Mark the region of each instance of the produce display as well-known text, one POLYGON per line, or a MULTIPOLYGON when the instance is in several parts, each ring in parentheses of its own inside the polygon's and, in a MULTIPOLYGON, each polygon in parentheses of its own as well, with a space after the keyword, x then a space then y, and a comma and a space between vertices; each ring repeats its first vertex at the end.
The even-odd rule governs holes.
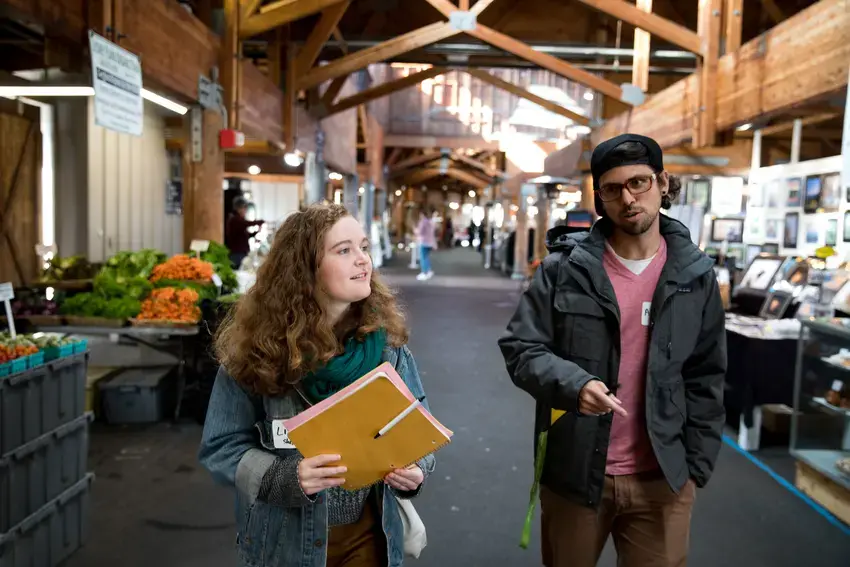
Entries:
POLYGON ((16 359, 38 353, 39 349, 27 336, 19 335, 13 339, 9 333, 0 333, 0 365, 16 359))
POLYGON ((120 252, 108 260, 101 271, 99 275, 108 275, 121 285, 127 279, 134 279, 138 278, 149 279, 155 267, 163 262, 167 259, 167 255, 159 251, 151 249, 147 249, 136 252, 120 252))
POLYGON ((92 278, 96 272, 96 267, 90 263, 83 256, 73 256, 69 257, 55 257, 49 260, 46 267, 39 278, 39 282, 53 282, 79 280, 84 280, 92 278))
POLYGON ((33 335, 18 334, 14 339, 8 332, 0 333, 0 378, 19 372, 42 365, 48 361, 84 352, 87 348, 87 342, 43 333, 37 333, 33 335))
POLYGON ((15 299, 11 300, 11 306, 14 317, 19 318, 34 316, 54 316, 59 314, 57 302, 53 300, 47 300, 41 290, 17 290, 15 299))
POLYGON ((199 299, 198 293, 194 290, 189 288, 181 289, 170 287, 164 287, 152 291, 149 297, 142 302, 141 311, 136 319, 140 321, 147 321, 193 323, 197 322, 200 318, 201 313, 200 308, 196 305, 199 299))
POLYGON ((234 290, 238 288, 238 279, 231 265, 229 249, 224 245, 211 241, 208 250, 200 254, 200 259, 212 264, 216 274, 218 274, 222 281, 222 287, 227 290, 234 290))
POLYGON ((214 269, 211 263, 184 254, 180 254, 172 257, 166 261, 154 267, 150 280, 156 282, 160 280, 183 281, 211 281, 214 273, 214 269))

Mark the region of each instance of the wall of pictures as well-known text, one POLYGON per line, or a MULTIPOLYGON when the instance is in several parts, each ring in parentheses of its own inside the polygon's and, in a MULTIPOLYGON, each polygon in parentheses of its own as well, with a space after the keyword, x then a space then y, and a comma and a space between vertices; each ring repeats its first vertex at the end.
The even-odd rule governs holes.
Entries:
POLYGON ((743 240, 745 244, 757 246, 776 245, 781 255, 814 255, 815 250, 826 245, 834 246, 842 259, 847 259, 850 248, 850 192, 842 188, 840 174, 842 163, 841 155, 828 158, 762 168, 751 173, 743 240))

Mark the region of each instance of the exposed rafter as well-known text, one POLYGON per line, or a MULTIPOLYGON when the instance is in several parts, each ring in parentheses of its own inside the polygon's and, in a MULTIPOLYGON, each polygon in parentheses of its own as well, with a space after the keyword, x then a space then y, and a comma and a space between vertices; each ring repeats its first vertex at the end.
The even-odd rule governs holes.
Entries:
POLYGON ((332 114, 339 113, 354 107, 403 89, 411 87, 427 79, 433 78, 448 71, 448 69, 440 67, 433 67, 428 69, 414 73, 405 77, 382 83, 341 100, 329 109, 328 114, 332 114))
POLYGON ((244 19, 241 23, 239 33, 240 37, 247 38, 321 11, 345 0, 281 0, 281 1, 262 7, 259 13, 244 19))
POLYGON ((344 0, 323 10, 321 18, 310 34, 310 35, 299 53, 296 62, 296 68, 299 76, 308 72, 313 66, 325 43, 333 33, 342 17, 350 4, 350 0, 344 0))
POLYGON ((698 34, 681 25, 675 23, 654 13, 642 11, 633 4, 628 3, 623 0, 578 0, 583 3, 642 29, 653 35, 666 40, 693 53, 702 54, 702 45, 698 34))
POLYGON ((404 171, 412 167, 418 166, 440 158, 443 154, 439 151, 430 151, 410 157, 398 162, 391 170, 391 174, 396 174, 404 171))
POLYGON ((243 0, 241 8, 241 15, 242 19, 247 19, 255 14, 262 3, 263 0, 243 0))
MULTIPOLYGON (((495 0, 478 0, 472 7, 470 11, 474 14, 479 15, 491 5, 495 0)), ((506 2, 511 2, 511 0, 500 0, 506 2)))
POLYGON ((482 162, 456 152, 451 154, 452 159, 478 169, 489 177, 495 177, 501 173, 497 170, 482 162))
POLYGON ((307 89, 319 85, 327 80, 346 75, 370 65, 425 46, 461 33, 446 22, 437 22, 374 46, 356 52, 343 57, 323 66, 315 68, 301 77, 298 88, 307 89))
POLYGON ((590 125, 590 120, 586 117, 570 110, 560 105, 534 94, 527 90, 497 77, 486 71, 478 69, 469 68, 463 70, 472 76, 482 81, 520 97, 535 103, 552 112, 570 119, 579 124, 586 125, 590 125))

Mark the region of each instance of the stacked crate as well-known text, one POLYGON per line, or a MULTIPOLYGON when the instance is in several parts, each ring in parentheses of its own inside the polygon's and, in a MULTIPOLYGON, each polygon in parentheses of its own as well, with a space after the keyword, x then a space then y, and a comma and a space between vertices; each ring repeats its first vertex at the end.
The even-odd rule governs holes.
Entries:
POLYGON ((93 415, 86 412, 86 371, 88 354, 84 352, 64 353, 58 358, 0 378, 0 567, 54 567, 66 559, 85 542, 88 531, 88 514, 90 489, 94 476, 87 472, 88 427, 93 415))

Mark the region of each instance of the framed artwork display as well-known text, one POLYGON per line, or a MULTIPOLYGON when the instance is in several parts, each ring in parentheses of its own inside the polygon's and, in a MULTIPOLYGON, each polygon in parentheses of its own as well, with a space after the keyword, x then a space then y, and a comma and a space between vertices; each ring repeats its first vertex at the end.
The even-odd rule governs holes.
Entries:
POLYGON ((840 173, 833 173, 822 176, 820 208, 827 212, 833 212, 838 210, 841 199, 840 182, 840 173))
POLYGON ((782 201, 780 197, 780 184, 778 180, 773 180, 767 183, 765 191, 765 197, 766 207, 771 208, 777 208, 781 205, 782 201))
POLYGON ((706 210, 708 209, 710 190, 711 186, 709 180, 703 179, 691 181, 688 193, 687 203, 690 205, 700 205, 706 210))
POLYGON ((805 190, 804 213, 812 213, 817 212, 820 207, 822 193, 821 192, 822 187, 821 182, 822 181, 820 176, 811 176, 806 178, 805 185, 805 190))
POLYGON ((837 246, 837 219, 829 219, 827 222, 827 226, 825 234, 825 246, 837 246))
POLYGON ((739 285, 742 288, 747 288, 765 291, 769 289, 782 265, 783 258, 778 256, 768 256, 764 255, 755 257, 749 265, 739 285))
POLYGON ((844 220, 843 233, 843 242, 850 242, 850 211, 846 211, 844 215, 843 222, 844 220))
POLYGON ((751 207, 762 207, 764 203, 764 185, 754 183, 749 185, 748 192, 748 205, 751 207))
POLYGON ((793 297, 790 293, 779 291, 775 291, 766 298, 759 314, 761 318, 770 319, 781 319, 787 310, 793 297))
POLYGON ((715 242, 721 242, 726 241, 730 243, 741 243, 743 240, 743 219, 735 218, 716 218, 712 220, 711 239, 715 242))
POLYGON ((818 224, 816 220, 812 218, 807 218, 805 226, 805 242, 808 244, 817 244, 820 239, 820 232, 818 228, 818 224))
POLYGON ((786 248, 797 248, 799 225, 799 213, 794 213, 787 213, 785 217, 783 245, 786 248))
POLYGON ((782 219, 767 219, 765 225, 765 240, 778 241, 781 229, 782 219))
POLYGON ((785 180, 786 192, 786 207, 797 207, 801 206, 802 202, 801 190, 802 186, 802 180, 799 178, 791 178, 785 180))
POLYGON ((779 247, 778 243, 766 243, 762 245, 762 252, 769 254, 779 254, 779 247))

